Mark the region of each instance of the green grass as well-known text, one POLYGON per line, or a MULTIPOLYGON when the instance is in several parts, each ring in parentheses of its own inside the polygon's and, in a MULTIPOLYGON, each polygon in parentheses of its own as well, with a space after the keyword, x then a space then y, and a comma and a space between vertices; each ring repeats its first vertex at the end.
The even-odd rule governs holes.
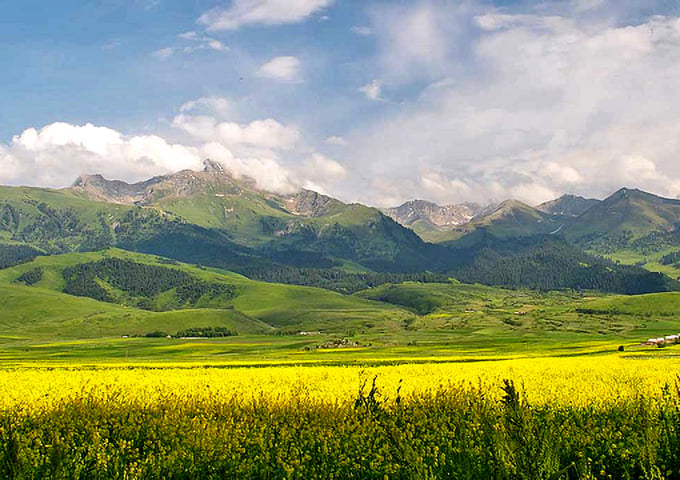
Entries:
MULTIPOLYGON (((678 248, 669 247, 650 254, 644 254, 640 252, 628 249, 624 249, 611 253, 603 255, 613 261, 628 265, 640 265, 649 271, 662 273, 674 279, 680 278, 680 270, 671 265, 665 265, 659 262, 664 255, 678 251, 678 248)), ((596 254, 597 252, 592 252, 596 254)))
POLYGON ((271 330, 278 328, 293 332, 308 330, 334 333, 370 329, 385 331, 398 329, 402 321, 414 315, 404 310, 387 304, 339 294, 316 288, 256 282, 235 273, 183 264, 170 265, 157 257, 113 249, 102 252, 69 254, 39 257, 32 262, 0 271, 0 304, 4 309, 0 323, 0 334, 17 331, 41 332, 46 336, 55 335, 72 338, 108 335, 141 334, 155 330, 176 332, 175 326, 186 327, 226 326, 233 327, 240 333, 271 330), (106 255, 169 268, 178 268, 202 280, 226 282, 237 287, 238 295, 233 301, 225 302, 221 308, 182 310, 160 314, 67 295, 60 292, 64 285, 61 271, 68 266, 103 259, 106 255), (28 287, 14 283, 21 274, 38 267, 43 269, 43 279, 34 286, 28 287), (238 320, 244 320, 243 328, 233 324, 238 320))
POLYGON ((170 361, 292 363, 372 363, 459 358, 500 357, 511 355, 572 355, 615 350, 620 345, 635 349, 645 339, 680 332, 680 292, 633 297, 571 292, 540 293, 526 290, 511 290, 459 283, 383 285, 348 297, 316 288, 257 282, 227 271, 184 264, 169 265, 165 259, 113 249, 105 251, 39 257, 32 262, 0 271, 0 355, 6 362, 37 361, 108 361, 126 359, 133 361, 170 361), (64 294, 61 270, 75 264, 100 260, 108 255, 167 268, 178 268, 202 280, 224 282, 235 286, 239 295, 221 305, 164 312, 153 312, 64 294), (125 338, 160 330, 172 334, 187 327, 226 327, 239 333, 238 337, 200 340, 125 338), (22 273, 38 267, 43 268, 43 279, 31 288, 14 282, 22 273), (357 349, 319 348, 345 338, 358 342, 357 349))

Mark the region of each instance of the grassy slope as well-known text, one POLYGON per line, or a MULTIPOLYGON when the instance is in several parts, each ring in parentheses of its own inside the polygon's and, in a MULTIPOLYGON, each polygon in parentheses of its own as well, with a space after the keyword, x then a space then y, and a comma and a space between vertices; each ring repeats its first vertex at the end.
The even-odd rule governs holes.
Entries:
POLYGON ((159 208, 177 215, 194 224, 208 228, 227 229, 235 241, 243 245, 254 246, 263 244, 272 239, 263 230, 260 220, 263 216, 279 218, 283 220, 288 220, 296 217, 278 208, 274 203, 266 201, 263 197, 251 194, 217 196, 217 194, 209 193, 188 198, 176 198, 164 199, 156 204, 159 208))
POLYGON ((404 320, 412 315, 393 306, 353 297, 347 297, 321 289, 256 282, 239 275, 215 269, 205 269, 184 264, 169 266, 156 257, 113 249, 102 252, 69 254, 36 258, 33 262, 0 271, 0 305, 4 305, 0 333, 10 335, 16 332, 55 334, 59 331, 65 336, 77 337, 81 336, 95 337, 105 335, 140 334, 155 330, 171 332, 190 326, 226 326, 242 333, 255 333, 271 331, 273 326, 294 331, 306 330, 337 331, 359 330, 371 328, 386 331, 397 329, 404 320), (169 268, 178 268, 205 280, 225 282, 236 286, 239 294, 232 304, 224 305, 222 309, 198 309, 159 313, 143 311, 62 294, 63 280, 60 273, 63 268, 74 264, 98 260, 108 255, 169 268), (43 268, 43 279, 33 287, 12 284, 21 274, 37 267, 43 268))
POLYGON ((464 245, 466 241, 464 237, 468 236, 473 239, 475 231, 483 229, 500 238, 507 237, 525 236, 539 234, 549 234, 561 229, 564 220, 562 217, 549 215, 521 202, 510 200, 502 203, 495 211, 449 231, 428 232, 427 240, 435 243, 452 244, 458 240, 463 239, 455 244, 464 245))
MULTIPOLYGON (((324 216, 306 217, 292 214, 284 209, 280 198, 270 198, 261 192, 244 190, 237 193, 215 193, 211 190, 204 194, 186 198, 164 198, 153 205, 199 226, 226 230, 232 240, 243 246, 254 247, 269 246, 276 250, 285 249, 322 252, 330 257, 362 263, 364 268, 372 269, 372 260, 393 262, 401 251, 408 258, 417 257, 416 263, 420 261, 425 269, 430 260, 427 246, 423 245, 417 236, 383 216, 379 210, 359 204, 345 204, 335 201, 324 216)), ((414 270, 413 265, 405 258, 400 258, 398 262, 403 270, 414 270)))
POLYGON ((595 205, 575 221, 565 233, 567 237, 574 240, 587 235, 613 234, 619 232, 629 232, 633 239, 643 236, 652 231, 668 231, 680 218, 680 201, 672 199, 666 199, 636 190, 621 190, 599 204, 595 205))
MULTIPOLYGON (((675 314, 680 310, 680 293, 635 296, 586 296, 565 292, 542 294, 526 291, 511 291, 476 285, 407 283, 393 287, 380 287, 360 293, 354 297, 380 298, 391 290, 391 301, 411 305, 422 297, 432 300, 434 305, 429 314, 411 317, 405 328, 359 330, 351 337, 360 347, 321 349, 316 348, 334 339, 346 337, 347 332, 327 333, 313 336, 243 335, 222 339, 189 340, 106 337, 80 340, 57 335, 53 320, 43 322, 44 335, 29 340, 0 338, 0 358, 7 362, 44 361, 62 362, 67 361, 184 361, 235 365, 292 363, 359 364, 423 361, 468 361, 512 357, 555 355, 589 355, 615 351, 621 344, 632 354, 651 353, 650 348, 638 346, 645 339, 680 332, 680 322, 675 314)), ((243 298, 243 302, 256 304, 262 315, 286 315, 277 305, 292 301, 289 297, 270 296, 267 302, 258 301, 256 288, 252 294, 243 298)), ((107 309, 98 324, 106 324, 133 311, 84 299, 76 299, 85 316, 88 308, 107 309)), ((40 298, 54 294, 63 303, 67 297, 49 290, 35 289, 36 297, 25 299, 28 310, 40 298)), ((15 323, 0 326, 0 333, 20 337, 27 333, 15 323)), ((87 328, 94 334, 89 318, 69 325, 76 336, 75 330, 87 328)), ((312 299, 303 294, 292 308, 309 308, 304 304, 312 299)), ((61 305, 64 315, 73 315, 75 303, 61 305)), ((58 310, 53 303, 48 303, 51 316, 58 310)), ((177 321, 184 321, 184 312, 171 312, 180 317, 177 321)), ((672 355, 680 347, 667 350, 672 355)), ((8 290, 20 291, 19 286, 8 290)))
POLYGON ((73 209, 78 211, 78 216, 87 222, 96 222, 98 212, 105 212, 112 215, 118 215, 126 213, 132 207, 102 202, 97 202, 79 197, 67 190, 60 190, 30 187, 14 187, 0 186, 0 202, 22 207, 22 212, 30 215, 21 224, 25 226, 26 222, 34 218, 32 214, 37 213, 36 207, 25 202, 32 200, 45 203, 56 209, 73 209))
POLYGON ((357 294, 362 297, 391 302, 424 313, 412 327, 416 329, 445 331, 469 334, 468 342, 474 339, 481 343, 484 338, 495 344, 504 338, 511 342, 520 338, 531 340, 558 338, 562 340, 620 338, 645 340, 649 335, 670 334, 680 330, 680 317, 674 314, 680 310, 680 293, 668 293, 634 296, 610 295, 606 296, 595 294, 587 296, 569 292, 553 292, 545 294, 529 291, 500 289, 476 285, 403 283, 399 285, 385 285, 357 294))

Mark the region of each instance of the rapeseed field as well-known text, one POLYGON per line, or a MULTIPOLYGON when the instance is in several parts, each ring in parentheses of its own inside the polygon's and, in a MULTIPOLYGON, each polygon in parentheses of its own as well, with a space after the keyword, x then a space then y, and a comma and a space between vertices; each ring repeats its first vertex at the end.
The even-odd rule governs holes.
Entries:
POLYGON ((521 358, 493 361, 409 364, 375 367, 343 366, 288 366, 256 368, 232 368, 183 365, 147 368, 125 366, 53 368, 20 367, 0 371, 0 478, 374 478, 569 479, 680 478, 680 406, 677 383, 680 359, 610 354, 575 358, 521 358))

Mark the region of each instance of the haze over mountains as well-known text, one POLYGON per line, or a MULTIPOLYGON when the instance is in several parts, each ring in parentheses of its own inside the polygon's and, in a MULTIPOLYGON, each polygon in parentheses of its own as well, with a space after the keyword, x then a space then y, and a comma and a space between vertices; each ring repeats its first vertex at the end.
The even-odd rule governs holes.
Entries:
POLYGON ((19 187, 0 187, 0 244, 5 244, 9 265, 27 252, 31 255, 100 250, 115 247, 236 271, 260 280, 319 286, 347 293, 390 281, 456 279, 509 287, 597 289, 625 293, 640 293, 680 288, 674 264, 661 264, 661 259, 679 248, 675 227, 680 221, 680 201, 665 199, 636 190, 623 189, 604 201, 567 196, 536 207, 512 200, 489 206, 466 204, 443 207, 424 201, 413 201, 385 212, 359 204, 348 204, 308 189, 286 196, 262 190, 247 178, 238 178, 214 161, 206 161, 202 171, 185 170, 133 184, 92 175, 80 176, 70 188, 59 190, 19 187), (637 266, 618 265, 602 256, 632 264, 637 266), (642 270, 641 266, 670 275, 666 276, 642 270))

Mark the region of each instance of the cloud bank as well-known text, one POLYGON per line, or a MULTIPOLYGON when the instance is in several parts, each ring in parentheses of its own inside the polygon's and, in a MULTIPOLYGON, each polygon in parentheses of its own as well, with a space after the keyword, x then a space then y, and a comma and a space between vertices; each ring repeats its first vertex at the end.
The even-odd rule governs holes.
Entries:
MULTIPOLYGON (((680 195, 680 94, 675 86, 680 80, 680 18, 655 16, 633 25, 600 18, 583 18, 557 11, 513 13, 464 4, 455 7, 443 2, 421 2, 411 7, 387 7, 374 13, 374 29, 379 38, 380 75, 386 87, 426 78, 427 84, 418 97, 395 113, 370 125, 368 133, 364 129, 346 137, 354 147, 351 166, 363 168, 363 185, 371 185, 362 200, 383 205, 422 196, 443 203, 471 200, 483 201, 513 197, 536 204, 567 192, 603 197, 625 184, 673 197, 680 195)), ((604 2, 578 2, 571 6, 582 10, 600 8, 604 2)))
POLYGON ((68 186, 82 173, 99 173, 110 179, 120 179, 131 182, 143 180, 155 175, 172 173, 185 169, 201 170, 204 159, 208 158, 221 163, 237 177, 251 177, 259 188, 278 193, 291 193, 303 187, 326 191, 329 186, 346 177, 347 172, 340 163, 302 145, 301 134, 295 126, 283 124, 271 118, 254 120, 247 123, 225 120, 234 110, 231 101, 218 97, 203 97, 183 104, 171 123, 178 133, 185 135, 185 142, 173 142, 157 135, 127 135, 108 127, 89 124, 79 125, 57 122, 38 129, 30 127, 14 137, 8 145, 0 144, 0 184, 49 186, 58 188, 68 186), (286 162, 287 154, 303 160, 291 164, 286 162))

